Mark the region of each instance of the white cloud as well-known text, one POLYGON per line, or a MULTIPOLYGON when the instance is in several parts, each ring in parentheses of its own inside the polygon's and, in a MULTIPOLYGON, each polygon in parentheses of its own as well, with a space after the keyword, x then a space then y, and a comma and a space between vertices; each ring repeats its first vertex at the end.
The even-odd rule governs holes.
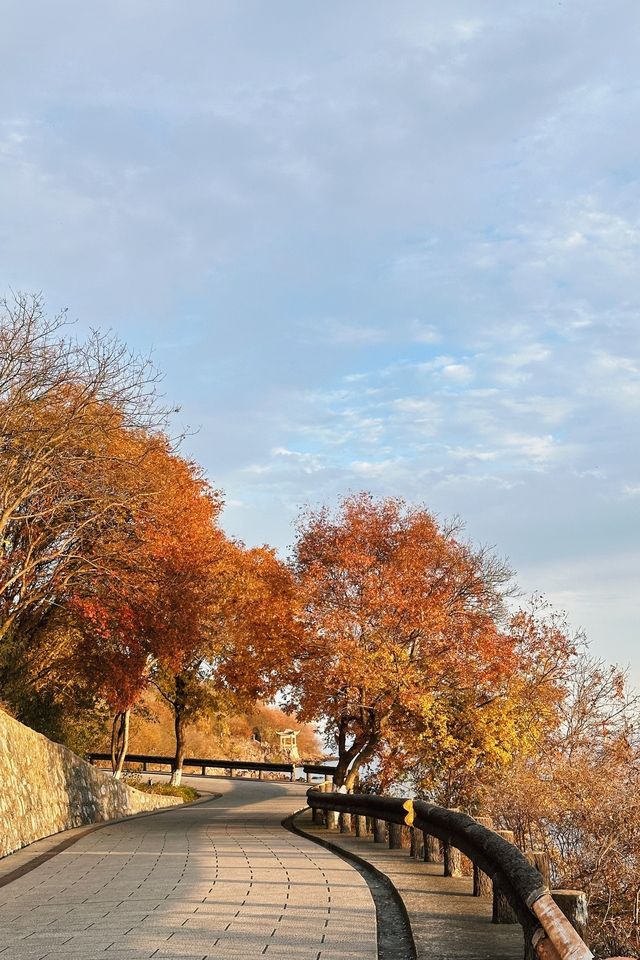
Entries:
POLYGON ((544 435, 540 436, 515 433, 506 433, 503 438, 503 446, 537 464, 545 464, 554 457, 557 451, 557 446, 552 435, 544 435))
POLYGON ((442 367, 442 375, 449 380, 458 383, 466 383, 473 378, 473 371, 467 364, 461 363, 450 363, 442 367))
POLYGON ((392 474, 396 476, 398 467, 402 461, 396 458, 379 461, 354 461, 349 465, 351 471, 358 476, 365 478, 379 478, 386 475, 392 474))
POLYGON ((497 451, 487 450, 476 448, 454 447, 448 449, 449 453, 453 458, 461 460, 491 461, 496 459, 498 455, 497 451))

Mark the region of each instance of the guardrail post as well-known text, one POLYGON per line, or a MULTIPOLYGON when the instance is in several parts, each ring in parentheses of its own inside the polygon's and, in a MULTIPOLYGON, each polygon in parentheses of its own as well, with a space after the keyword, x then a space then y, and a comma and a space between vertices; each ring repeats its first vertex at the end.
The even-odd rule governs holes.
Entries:
POLYGON ((563 890, 552 890, 551 895, 554 901, 582 939, 586 942, 587 932, 588 912, 586 895, 583 891, 561 889, 563 890))
POLYGON ((403 828, 402 824, 398 824, 393 822, 389 822, 388 827, 388 843, 389 849, 401 849, 403 845, 402 840, 402 832, 403 828))
POLYGON ((339 816, 337 811, 329 810, 327 812, 327 829, 332 830, 338 830, 339 826, 339 816))
POLYGON ((550 887, 551 882, 550 880, 551 872, 550 859, 546 851, 540 850, 528 850, 523 853, 529 862, 542 876, 546 886, 550 887))
POLYGON ((463 876, 462 865, 462 859, 460 851, 449 842, 445 840, 443 852, 443 875, 447 877, 459 877, 463 876))
POLYGON ((355 836, 362 838, 366 837, 367 833, 367 817, 362 815, 355 815, 354 819, 355 823, 355 836))
MULTIPOLYGON (((500 886, 494 882, 493 885, 493 899, 492 922, 496 924, 513 924, 518 923, 517 917, 500 886)), ((513 844, 514 842, 514 831, 506 830, 495 831, 504 839, 513 844)))
MULTIPOLYGON (((338 825, 338 812, 331 810, 324 810, 324 824, 327 829, 337 829, 338 825)), ((332 784, 326 780, 322 785, 322 792, 328 793, 332 792, 332 784)))
POLYGON ((386 821, 376 818, 373 819, 373 834, 375 843, 387 843, 387 826, 386 821))
POLYGON ((417 859, 421 856, 420 841, 420 832, 413 827, 409 827, 410 835, 410 857, 417 859))
MULTIPOLYGON (((473 866, 473 897, 491 897, 493 886, 491 878, 485 873, 474 863, 473 866)), ((476 817, 477 822, 488 829, 493 829, 493 819, 490 817, 476 817)))
POLYGON ((424 842, 423 853, 424 861, 430 863, 439 864, 443 862, 443 857, 440 840, 432 835, 424 832, 424 842))
MULTIPOLYGON (((338 812, 334 810, 326 810, 326 828, 330 830, 337 830, 339 822, 338 812)), ((332 784, 325 782, 324 787, 325 792, 329 793, 332 792, 332 784)))
MULTIPOLYGON (((545 886, 550 887, 551 883, 550 880, 551 868, 549 855, 544 850, 528 850, 523 853, 529 862, 542 875, 545 886)), ((525 934, 525 960, 538 960, 539 955, 535 948, 534 943, 529 941, 525 934)))
MULTIPOLYGON (((443 848, 443 875, 447 877, 459 877, 463 876, 462 865, 462 857, 460 851, 456 848, 448 841, 444 841, 443 848)), ((456 813, 460 812, 458 808, 450 808, 452 813, 456 813)))
POLYGON ((350 834, 352 827, 351 818, 351 814, 345 812, 341 812, 338 817, 338 821, 340 833, 345 834, 350 834))

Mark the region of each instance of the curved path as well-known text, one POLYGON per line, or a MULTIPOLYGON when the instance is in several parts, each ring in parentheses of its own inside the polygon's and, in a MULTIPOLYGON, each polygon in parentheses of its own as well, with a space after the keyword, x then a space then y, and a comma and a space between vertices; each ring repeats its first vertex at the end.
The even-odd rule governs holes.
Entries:
POLYGON ((305 786, 278 782, 219 779, 213 788, 223 795, 217 799, 111 825, 95 831, 41 865, 0 889, 0 960, 151 960, 229 960, 240 957, 285 960, 376 960, 376 910, 364 879, 344 861, 313 843, 288 832, 280 825, 283 818, 305 805, 305 786))

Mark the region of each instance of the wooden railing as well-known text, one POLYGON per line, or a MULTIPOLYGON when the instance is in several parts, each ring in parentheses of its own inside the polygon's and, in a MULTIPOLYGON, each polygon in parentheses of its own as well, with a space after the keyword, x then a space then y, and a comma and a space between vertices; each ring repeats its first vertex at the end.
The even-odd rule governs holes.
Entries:
MULTIPOLYGON (((288 774, 291 780, 295 780, 296 769, 302 769, 308 781, 313 774, 329 777, 333 774, 334 768, 319 764, 298 764, 279 762, 267 762, 243 760, 235 760, 215 758, 185 758, 183 762, 183 768, 200 768, 202 776, 207 776, 207 770, 226 770, 232 778, 235 771, 257 771, 260 780, 263 772, 275 772, 288 774)), ((175 757, 137 754, 127 754, 126 763, 141 764, 142 772, 148 772, 149 765, 174 767, 175 757)), ((111 762, 111 755, 107 753, 93 752, 86 755, 91 763, 106 761, 111 762)))
MULTIPOLYGON (((443 845, 445 867, 447 871, 447 852, 454 848, 470 859, 474 866, 474 873, 484 876, 485 885, 473 883, 476 896, 488 893, 494 897, 494 920, 496 916, 496 902, 502 900, 515 912, 514 921, 522 925, 525 941, 525 957, 537 956, 542 960, 592 960, 593 955, 582 937, 555 901, 542 875, 515 845, 470 816, 422 801, 370 795, 322 792, 312 788, 306 795, 316 823, 322 818, 331 827, 333 814, 346 815, 355 815, 357 836, 369 831, 378 842, 384 838, 384 824, 389 825, 389 846, 401 846, 394 839, 403 826, 411 828, 413 855, 416 850, 415 836, 417 831, 422 831, 427 851, 429 838, 437 838, 443 845), (369 830, 365 825, 369 819, 369 830)), ((571 916, 571 904, 586 903, 584 895, 575 890, 572 897, 559 898, 571 916)))

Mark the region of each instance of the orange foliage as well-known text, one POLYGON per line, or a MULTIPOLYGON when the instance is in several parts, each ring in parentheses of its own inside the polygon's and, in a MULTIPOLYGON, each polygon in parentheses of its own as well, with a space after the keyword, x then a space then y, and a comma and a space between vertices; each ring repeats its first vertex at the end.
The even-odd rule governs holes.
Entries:
POLYGON ((248 549, 238 542, 228 542, 214 573, 213 589, 216 597, 216 615, 213 622, 212 641, 206 653, 215 670, 219 682, 225 684, 235 692, 253 698, 273 695, 292 675, 292 654, 298 645, 299 627, 295 618, 296 585, 292 573, 278 558, 274 550, 266 546, 248 549))
POLYGON ((623 672, 581 653, 572 663, 554 723, 543 733, 534 752, 517 757, 510 766, 483 786, 483 806, 499 824, 514 831, 519 846, 545 850, 550 855, 553 885, 584 890, 588 897, 590 942, 600 955, 639 956, 640 948, 640 721, 638 697, 628 693, 623 672))
POLYGON ((74 655, 82 671, 91 677, 116 712, 129 710, 148 681, 153 664, 161 663, 176 671, 189 660, 200 645, 210 617, 211 602, 210 589, 212 564, 218 559, 224 544, 224 536, 216 525, 220 504, 219 495, 208 486, 195 466, 172 452, 167 440, 158 436, 147 446, 144 465, 151 493, 137 510, 131 512, 130 523, 137 547, 134 567, 117 570, 94 585, 90 595, 76 596, 69 607, 83 636, 79 656, 74 655))
MULTIPOLYGON (((231 704, 226 709, 203 714, 185 731, 185 751, 190 756, 261 760, 278 759, 279 739, 275 732, 292 726, 299 731, 298 742, 301 758, 316 759, 323 755, 315 729, 276 707, 258 701, 245 707, 231 704), (260 733, 261 743, 252 737, 256 729, 260 733)), ((172 755, 175 747, 172 710, 153 688, 148 688, 134 707, 131 723, 130 752, 166 755, 172 755)), ((107 749, 108 743, 97 744, 96 749, 107 749)))
POLYGON ((575 664, 576 645, 561 617, 549 613, 539 598, 534 598, 531 607, 511 615, 501 632, 501 642, 506 653, 500 673, 494 675, 490 684, 460 686, 457 675, 443 681, 435 696, 436 709, 426 716, 408 711, 401 727, 388 745, 382 760, 381 777, 383 785, 401 777, 420 795, 445 806, 462 806, 475 811, 480 805, 483 785, 497 776, 517 758, 533 755, 552 730, 557 728, 570 677, 575 664))
POLYGON ((352 786, 359 768, 374 757, 397 724, 402 724, 408 713, 426 718, 438 710, 438 694, 443 686, 477 690, 491 689, 512 660, 512 647, 496 627, 494 616, 501 603, 501 593, 511 574, 486 551, 475 551, 457 538, 455 528, 440 527, 427 509, 411 507, 395 497, 376 501, 367 492, 343 499, 335 516, 326 509, 305 512, 300 521, 294 561, 300 592, 300 616, 305 633, 293 698, 305 718, 325 718, 338 746, 337 781, 352 786))

